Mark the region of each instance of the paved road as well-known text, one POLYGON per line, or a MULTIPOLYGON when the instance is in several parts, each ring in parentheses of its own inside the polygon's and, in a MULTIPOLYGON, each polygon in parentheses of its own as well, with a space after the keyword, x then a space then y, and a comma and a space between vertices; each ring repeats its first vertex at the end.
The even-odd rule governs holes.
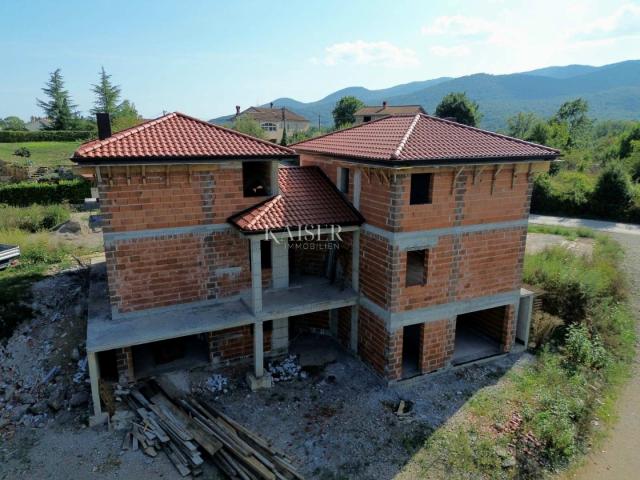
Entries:
MULTIPOLYGON (((633 365, 633 376, 621 393, 616 410, 619 417, 608 437, 599 448, 588 456, 584 464, 566 478, 582 480, 626 480, 640 477, 640 351, 633 365)), ((625 251, 625 261, 623 266, 629 278, 631 299, 640 327, 640 226, 588 220, 535 216, 531 215, 530 223, 539 223, 568 226, 583 226, 610 233, 612 237, 620 243, 625 251)))
POLYGON ((561 217, 537 215, 531 214, 529 218, 529 223, 547 225, 556 225, 575 228, 576 227, 585 227, 604 232, 611 233, 616 233, 640 236, 640 225, 629 224, 595 220, 561 217))

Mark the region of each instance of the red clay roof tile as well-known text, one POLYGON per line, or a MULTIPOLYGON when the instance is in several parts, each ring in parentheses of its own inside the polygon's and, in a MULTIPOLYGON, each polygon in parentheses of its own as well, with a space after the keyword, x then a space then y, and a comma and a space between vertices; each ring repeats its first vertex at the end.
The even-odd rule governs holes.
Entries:
POLYGON ((313 166, 307 167, 280 167, 279 172, 279 184, 280 194, 229 218, 228 221, 243 231, 250 233, 258 233, 267 230, 277 231, 302 226, 360 225, 364 220, 360 214, 338 190, 320 168, 313 166))
POLYGON ((259 157, 290 158, 296 155, 294 151, 285 147, 191 117, 178 112, 174 112, 117 133, 106 139, 91 141, 82 145, 76 151, 72 158, 80 163, 95 160, 124 160, 166 158, 175 158, 184 159, 195 158, 238 157, 242 158, 259 157))
POLYGON ((328 154, 345 157, 395 162, 435 161, 462 161, 476 159, 520 158, 525 159, 553 159, 561 153, 551 148, 424 114, 391 116, 291 145, 298 152, 302 151, 328 154))

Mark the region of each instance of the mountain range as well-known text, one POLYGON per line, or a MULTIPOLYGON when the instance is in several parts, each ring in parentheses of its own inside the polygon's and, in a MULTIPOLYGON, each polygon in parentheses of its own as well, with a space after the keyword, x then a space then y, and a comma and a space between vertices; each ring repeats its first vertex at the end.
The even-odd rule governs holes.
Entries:
MULTIPOLYGON (((349 87, 336 91, 317 101, 304 103, 287 97, 273 100, 274 107, 285 107, 307 118, 315 125, 319 114, 321 124, 325 126, 332 125, 333 121, 331 113, 337 101, 343 96, 354 95, 368 105, 380 105, 385 100, 390 105, 420 104, 427 112, 432 113, 443 96, 450 92, 462 91, 479 104, 482 115, 481 127, 493 130, 503 129, 509 117, 521 111, 533 112, 543 117, 551 116, 564 101, 580 97, 588 101, 590 106, 589 116, 598 119, 640 119, 640 60, 630 60, 598 67, 585 65, 552 66, 525 72, 501 75, 481 73, 454 78, 444 77, 412 82, 378 90, 370 90, 364 87, 349 87)), ((210 120, 214 123, 223 123, 229 120, 231 115, 210 120)))

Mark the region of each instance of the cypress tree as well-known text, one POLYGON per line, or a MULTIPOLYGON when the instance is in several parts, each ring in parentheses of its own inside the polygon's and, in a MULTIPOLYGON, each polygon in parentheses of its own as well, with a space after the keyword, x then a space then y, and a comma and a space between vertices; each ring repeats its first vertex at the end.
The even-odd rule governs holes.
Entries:
POLYGON ((72 103, 69 92, 64 89, 64 82, 59 68, 50 74, 50 78, 46 85, 42 90, 50 100, 46 101, 36 99, 39 107, 42 108, 46 116, 51 120, 51 124, 46 128, 52 130, 68 130, 73 129, 78 116, 75 111, 76 105, 72 103))
POLYGON ((92 90, 96 96, 93 107, 90 112, 95 115, 97 113, 109 113, 113 118, 118 112, 119 99, 121 91, 120 86, 114 85, 111 81, 111 75, 108 75, 102 66, 100 74, 100 79, 98 84, 94 84, 92 90))

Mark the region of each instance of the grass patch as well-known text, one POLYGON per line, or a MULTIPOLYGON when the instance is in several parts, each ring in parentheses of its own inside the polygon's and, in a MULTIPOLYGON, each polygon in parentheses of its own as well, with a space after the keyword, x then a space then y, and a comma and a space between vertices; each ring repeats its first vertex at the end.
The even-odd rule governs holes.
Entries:
POLYGON ((625 284, 619 266, 622 256, 620 246, 608 237, 597 235, 593 258, 575 255, 562 248, 555 248, 525 257, 524 280, 542 287, 552 300, 545 303, 545 309, 552 310, 564 320, 558 335, 540 349, 530 364, 513 369, 497 384, 479 390, 452 419, 427 439, 424 446, 413 457, 399 478, 540 478, 567 466, 584 452, 591 443, 601 435, 604 429, 593 425, 610 423, 615 417, 615 400, 620 386, 628 378, 635 351, 635 320, 627 299, 625 284))
POLYGON ((528 227, 528 233, 534 233, 559 235, 567 238, 571 240, 575 240, 578 238, 596 238, 597 234, 594 230, 584 227, 572 228, 560 226, 550 225, 530 224, 528 227))
POLYGON ((0 160, 19 165, 25 166, 29 165, 50 167, 65 166, 73 165, 69 158, 82 142, 73 141, 71 142, 31 142, 9 143, 0 143, 0 160), (28 157, 22 157, 14 155, 15 151, 23 147, 28 149, 31 155, 28 157))
POLYGON ((0 204, 0 230, 11 230, 16 229, 31 232, 37 232, 41 230, 48 230, 69 220, 70 216, 70 210, 68 206, 63 204, 41 205, 33 205, 29 207, 16 207, 0 204))

